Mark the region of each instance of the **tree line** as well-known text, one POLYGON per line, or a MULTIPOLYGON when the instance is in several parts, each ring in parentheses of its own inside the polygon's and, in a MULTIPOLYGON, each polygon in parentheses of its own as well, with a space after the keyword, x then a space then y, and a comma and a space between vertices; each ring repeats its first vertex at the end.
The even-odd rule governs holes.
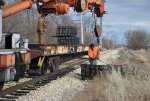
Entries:
POLYGON ((126 45, 128 48, 136 50, 137 49, 145 49, 149 48, 150 44, 150 33, 146 32, 148 31, 142 30, 137 29, 135 30, 130 30, 125 33, 126 45))

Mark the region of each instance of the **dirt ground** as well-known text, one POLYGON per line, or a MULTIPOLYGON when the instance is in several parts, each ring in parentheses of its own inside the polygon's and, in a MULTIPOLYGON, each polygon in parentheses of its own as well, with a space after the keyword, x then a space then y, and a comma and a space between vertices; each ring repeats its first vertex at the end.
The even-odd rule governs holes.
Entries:
POLYGON ((97 76, 94 80, 90 80, 91 84, 89 87, 90 88, 83 92, 81 92, 77 97, 76 95, 75 101, 150 101, 150 54, 149 56, 150 50, 138 50, 134 51, 134 50, 123 49, 119 49, 118 52, 118 53, 115 58, 111 57, 109 59, 110 64, 120 64, 125 65, 125 77, 122 77, 120 72, 116 72, 115 69, 113 69, 112 74, 107 74, 107 73, 101 76, 97 76))

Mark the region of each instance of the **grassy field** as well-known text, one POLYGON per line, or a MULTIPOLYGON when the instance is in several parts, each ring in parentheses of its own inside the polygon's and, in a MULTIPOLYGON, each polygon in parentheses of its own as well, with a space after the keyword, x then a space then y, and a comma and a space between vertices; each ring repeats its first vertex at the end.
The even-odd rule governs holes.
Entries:
POLYGON ((125 71, 126 75, 125 79, 124 77, 123 79, 120 73, 121 72, 116 72, 114 69, 113 72, 111 75, 106 73, 101 76, 98 76, 93 79, 95 80, 88 81, 92 83, 91 84, 87 90, 82 92, 77 96, 76 95, 75 101, 150 101, 150 54, 149 56, 150 50, 142 50, 132 51, 134 50, 121 49, 119 52, 119 56, 116 60, 112 60, 112 63, 115 64, 123 64, 127 65, 127 67, 125 71))

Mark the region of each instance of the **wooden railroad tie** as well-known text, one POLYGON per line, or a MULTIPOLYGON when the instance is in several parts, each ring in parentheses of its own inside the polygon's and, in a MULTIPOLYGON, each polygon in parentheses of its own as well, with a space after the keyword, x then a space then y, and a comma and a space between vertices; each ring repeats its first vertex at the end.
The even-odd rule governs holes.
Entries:
POLYGON ((122 77, 125 77, 125 73, 127 65, 95 65, 85 64, 81 64, 81 72, 82 80, 85 80, 86 78, 91 79, 93 79, 94 76, 98 74, 100 74, 100 75, 107 72, 107 73, 112 74, 112 72, 113 68, 116 72, 120 72, 122 77))

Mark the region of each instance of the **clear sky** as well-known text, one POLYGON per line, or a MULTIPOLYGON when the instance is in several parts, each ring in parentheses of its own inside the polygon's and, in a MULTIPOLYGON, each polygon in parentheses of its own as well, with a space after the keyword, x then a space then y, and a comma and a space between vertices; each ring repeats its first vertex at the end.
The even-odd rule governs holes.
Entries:
POLYGON ((124 33, 128 30, 139 29, 145 30, 150 33, 150 0, 106 0, 105 5, 105 10, 108 11, 108 14, 104 15, 103 20, 103 37, 106 33, 108 28, 108 32, 111 32, 113 34, 117 33, 116 34, 120 42, 121 40, 122 42, 124 33))

